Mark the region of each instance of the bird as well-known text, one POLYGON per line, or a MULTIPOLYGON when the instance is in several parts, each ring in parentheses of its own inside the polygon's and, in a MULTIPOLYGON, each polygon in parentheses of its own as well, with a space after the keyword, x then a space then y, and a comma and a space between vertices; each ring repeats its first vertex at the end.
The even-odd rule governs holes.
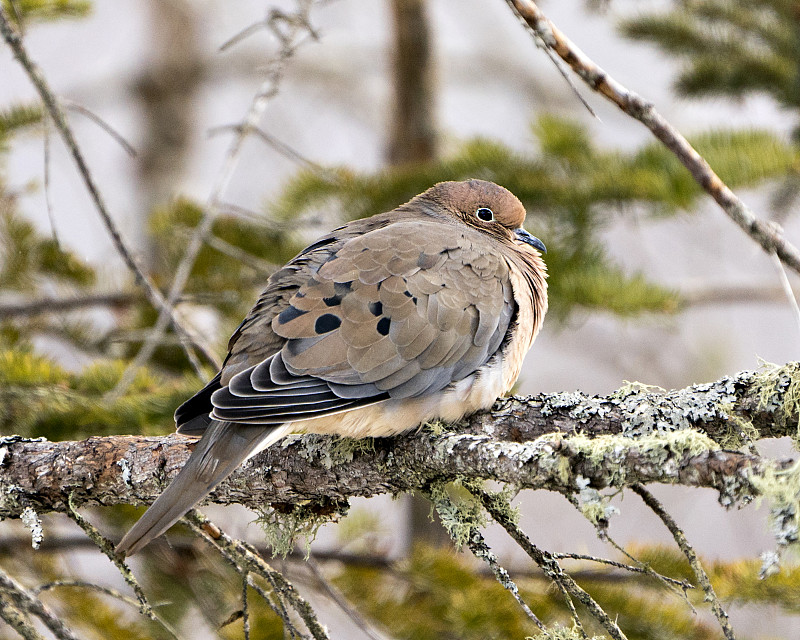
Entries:
POLYGON ((354 438, 394 436, 433 420, 452 422, 490 406, 516 383, 523 361, 539 330, 548 306, 544 243, 523 228, 527 210, 515 195, 493 182, 473 179, 438 183, 394 210, 344 224, 311 244, 270 277, 264 292, 229 340, 227 356, 217 376, 174 412, 179 435, 202 436, 179 474, 117 545, 117 552, 129 556, 167 530, 243 462, 291 433, 332 434, 354 438))

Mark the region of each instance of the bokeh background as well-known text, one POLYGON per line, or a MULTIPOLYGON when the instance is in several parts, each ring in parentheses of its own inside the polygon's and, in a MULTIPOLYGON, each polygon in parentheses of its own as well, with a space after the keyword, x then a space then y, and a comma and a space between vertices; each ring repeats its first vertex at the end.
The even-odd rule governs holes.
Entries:
MULTIPOLYGON (((605 395, 629 380, 673 389, 759 366, 759 358, 779 364, 800 358, 800 330, 774 262, 701 193, 642 127, 578 83, 578 90, 597 114, 593 117, 504 3, 473 0, 382 1, 330 0, 310 12, 318 40, 307 35, 287 61, 259 125, 265 136, 247 136, 229 182, 212 203, 230 145, 280 46, 275 36, 263 28, 220 52, 220 46, 277 6, 291 12, 296 3, 255 1, 96 0, 74 17, 54 14, 48 2, 32 3, 24 40, 58 95, 99 115, 138 151, 132 158, 101 126, 73 107, 68 117, 116 223, 161 286, 168 287, 185 243, 203 211, 216 211, 215 244, 206 244, 180 311, 219 352, 274 265, 344 218, 380 211, 400 203, 438 178, 486 176, 514 189, 529 208, 527 227, 549 245, 553 310, 525 364, 518 394, 575 390, 605 395), (410 36, 399 34, 397 8, 420 13, 410 36), (417 112, 403 113, 402 99, 422 100, 417 112)), ((94 433, 168 433, 173 405, 199 383, 169 336, 128 393, 122 423, 100 425, 114 410, 101 402, 140 343, 155 315, 141 300, 56 132, 45 129, 33 113, 29 125, 3 130, 0 169, 4 233, 1 304, 109 293, 132 298, 78 308, 66 314, 2 316, 6 376, 31 389, 49 380, 76 392, 52 404, 19 406, 19 397, 9 397, 0 431, 74 439, 94 433), (29 378, 21 373, 23 354, 34 364, 29 378)), ((800 241, 797 204, 798 57, 800 36, 780 20, 789 2, 669 2, 543 2, 547 15, 582 49, 621 83, 652 101, 668 120, 692 139, 757 214, 782 225, 789 240, 800 241), (716 5, 752 19, 715 23, 693 5, 716 5), (725 81, 709 59, 733 71, 725 81), (645 18, 676 10, 671 22, 645 18), (751 49, 767 62, 747 66, 751 49)), ((774 546, 763 506, 725 512, 711 491, 655 487, 704 559, 728 562, 754 558, 774 546)), ((351 535, 390 559, 406 559, 416 538, 437 538, 410 515, 409 499, 354 500, 350 525, 326 525, 311 548, 323 554, 349 548, 351 535)), ((609 555, 590 524, 560 496, 532 491, 520 499, 523 527, 544 549, 609 555)), ((610 532, 622 545, 668 545, 672 538, 637 499, 618 497, 610 532)), ((782 604, 732 605, 732 619, 746 638, 797 638, 800 623, 782 604)), ((0 47, 0 111, 36 103, 36 93, 7 47, 0 47)), ((235 535, 258 541, 261 531, 245 510, 207 508, 235 535)), ((68 563, 115 585, 119 579, 91 551, 72 551, 68 563)), ((525 557, 501 531, 490 528, 488 538, 506 564, 522 567, 525 557)), ((321 605, 335 637, 361 637, 328 605, 321 605)), ((71 532, 68 521, 47 518, 45 534, 71 532)), ((787 442, 760 444, 772 456, 790 452, 787 442)), ((206 618, 191 637, 215 637, 212 623, 206 618)), ((0 535, 21 536, 14 524, 0 523, 0 535)))

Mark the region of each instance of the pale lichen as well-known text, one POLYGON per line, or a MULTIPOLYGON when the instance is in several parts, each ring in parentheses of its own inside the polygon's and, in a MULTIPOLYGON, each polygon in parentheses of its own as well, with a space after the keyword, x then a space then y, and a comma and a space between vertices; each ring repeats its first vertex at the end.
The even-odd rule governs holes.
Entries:
POLYGON ((485 525, 486 521, 486 514, 480 502, 467 490, 462 485, 460 481, 449 483, 434 483, 429 486, 428 495, 440 518, 441 523, 459 550, 469 541, 473 531, 485 525))
POLYGON ((767 467, 762 473, 749 473, 749 480, 753 487, 757 490, 759 498, 766 498, 770 503, 770 515, 771 529, 779 548, 783 548, 796 543, 800 540, 800 521, 798 517, 798 512, 800 505, 800 460, 788 468, 779 470, 771 466, 767 467))
POLYGON ((620 408, 624 417, 622 424, 622 433, 629 437, 638 437, 658 433, 664 433, 696 428, 706 422, 718 420, 722 414, 719 406, 735 402, 736 382, 731 378, 724 378, 717 383, 696 385, 687 389, 667 392, 660 388, 642 384, 628 382, 610 396, 611 401, 620 408))
POLYGON ((116 464, 121 468, 122 472, 122 480, 126 487, 131 487, 131 470, 130 465, 126 458, 121 458, 116 464))
POLYGON ((606 527, 611 517, 620 513, 619 509, 616 506, 609 504, 610 496, 604 496, 597 489, 590 487, 590 480, 579 475, 576 478, 576 484, 579 488, 578 497, 578 505, 582 514, 595 526, 606 527))
POLYGON ((794 431, 792 438, 796 448, 800 448, 800 392, 800 363, 792 362, 782 366, 762 361, 760 371, 755 374, 752 379, 752 384, 757 387, 759 400, 759 408, 773 413, 779 426, 793 427, 794 431))
POLYGON ((310 554, 310 546, 321 527, 325 524, 336 521, 347 513, 348 504, 331 501, 323 503, 319 502, 306 501, 302 503, 273 505, 272 508, 257 509, 258 515, 256 521, 261 527, 272 550, 274 555, 286 556, 294 547, 299 538, 303 537, 306 555, 310 554))
POLYGON ((533 636, 529 636, 524 640, 606 640, 606 636, 593 636, 590 638, 581 630, 576 627, 568 628, 555 624, 552 628, 544 630, 533 636))
POLYGON ((37 512, 31 507, 29 506, 24 508, 20 516, 21 523, 31 532, 31 540, 32 548, 38 550, 40 547, 44 537, 42 524, 37 512))

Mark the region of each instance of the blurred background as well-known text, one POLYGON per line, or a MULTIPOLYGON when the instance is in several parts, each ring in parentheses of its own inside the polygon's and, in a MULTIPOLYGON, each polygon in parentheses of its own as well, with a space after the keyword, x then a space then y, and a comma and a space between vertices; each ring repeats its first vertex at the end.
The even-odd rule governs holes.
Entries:
MULTIPOLYGON (((646 130, 576 81, 577 89, 597 114, 592 116, 504 2, 469 0, 331 0, 311 6, 308 26, 293 18, 303 2, 141 0, 95 1, 4 0, 4 7, 24 29, 26 46, 59 96, 115 222, 162 291, 168 289, 193 233, 208 215, 214 218, 177 310, 218 355, 273 270, 315 237, 344 220, 389 210, 439 180, 481 177, 506 185, 528 208, 527 228, 547 244, 552 310, 522 372, 517 394, 573 390, 606 395, 628 380, 673 389, 800 356, 800 330, 775 263, 725 216, 646 130), (258 130, 242 136, 245 115, 255 107, 258 130)), ((172 410, 214 371, 194 372, 172 331, 163 336, 145 366, 126 381, 124 372, 144 342, 156 317, 112 243, 58 134, 44 122, 33 87, 5 45, 0 51, 0 432, 69 440, 110 433, 169 433, 172 410)), ((789 0, 563 1, 542 3, 543 11, 589 56, 625 86, 649 99, 698 149, 756 213, 783 226, 788 240, 800 243, 798 156, 800 101, 800 8, 789 0)), ((335 560, 325 567, 341 589, 397 638, 523 637, 516 627, 487 627, 487 619, 451 613, 494 603, 483 578, 457 572, 473 566, 468 556, 433 552, 443 541, 424 504, 406 498, 353 500, 348 519, 322 528, 311 549, 335 560), (411 577, 401 589, 376 573, 389 565, 411 577), (349 564, 335 555, 367 553, 374 564, 349 564), (384 584, 394 606, 367 585, 384 584)), ((758 555, 774 546, 764 507, 726 512, 710 491, 655 487, 701 555, 718 566, 719 592, 730 601, 733 624, 747 639, 794 638, 800 631, 795 594, 743 594, 741 572, 757 573, 758 555)), ((241 589, 195 547, 154 545, 136 563, 176 624, 193 627, 192 637, 241 637, 241 628, 219 628, 241 589), (178 587, 190 574, 196 585, 178 587)), ((634 638, 719 638, 706 612, 695 615, 674 596, 657 617, 653 597, 617 576, 591 576, 634 638)), ((519 498, 523 529, 549 551, 615 555, 582 516, 559 495, 532 491, 519 498)), ((0 562, 32 583, 71 571, 117 587, 121 580, 97 552, 63 545, 48 557, 21 550, 26 531, 14 523, 0 523, 0 562)), ((635 498, 618 496, 610 531, 616 541, 680 572, 668 532, 635 498)), ((142 622, 120 624, 117 605, 73 591, 58 602, 67 618, 84 619, 86 637, 159 637, 142 622), (109 610, 104 622, 86 623, 102 609, 109 610)), ((209 516, 225 518, 227 533, 256 541, 264 538, 249 511, 208 507, 209 516)), ((528 572, 524 555, 500 530, 490 527, 486 536, 506 565, 528 572)), ((323 595, 314 596, 334 637, 363 638, 323 595)), ((91 511, 104 530, 125 529, 136 510, 91 511)), ((79 531, 66 518, 45 518, 45 538, 73 540, 79 531)), ((284 637, 265 610, 261 637, 284 637)), ((790 453, 788 442, 760 443, 770 456, 790 453)), ((298 566, 300 586, 315 590, 298 566)), ((546 589, 531 576, 545 606, 546 589)), ((544 617, 564 614, 552 603, 544 617)), ((0 625, 0 639, 15 636, 0 625)))

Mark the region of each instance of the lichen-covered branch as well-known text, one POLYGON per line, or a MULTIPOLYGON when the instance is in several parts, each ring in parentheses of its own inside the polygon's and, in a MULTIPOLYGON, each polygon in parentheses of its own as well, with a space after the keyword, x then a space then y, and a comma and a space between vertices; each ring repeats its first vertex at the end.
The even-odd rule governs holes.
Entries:
MULTIPOLYGON (((212 493, 210 501, 255 506, 309 502, 322 515, 338 510, 350 497, 403 492, 454 479, 491 479, 519 486, 575 493, 585 488, 623 487, 656 482, 718 489, 722 504, 729 505, 761 495, 774 496, 787 503, 793 499, 798 472, 789 461, 775 461, 725 448, 762 438, 797 434, 800 376, 798 363, 729 376, 716 382, 668 392, 640 385, 629 385, 607 396, 586 396, 580 393, 554 394, 500 400, 490 412, 471 417, 460 425, 434 425, 397 438, 355 441, 317 436, 292 437, 258 456, 212 493)), ((36 512, 65 511, 71 495, 75 506, 151 503, 185 463, 194 440, 174 435, 162 437, 96 437, 74 442, 53 442, 12 437, 0 438, 0 517, 20 517, 26 507, 36 512)))

